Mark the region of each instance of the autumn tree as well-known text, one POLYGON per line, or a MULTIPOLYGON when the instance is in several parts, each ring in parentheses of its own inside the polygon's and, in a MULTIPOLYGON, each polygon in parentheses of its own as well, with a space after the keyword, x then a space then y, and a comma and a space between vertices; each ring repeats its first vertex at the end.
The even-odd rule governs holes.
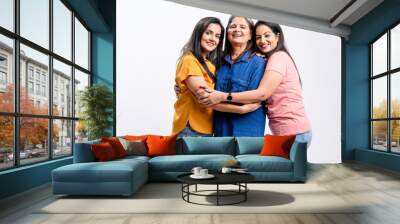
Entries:
MULTIPOLYGON (((12 117, 8 116, 0 116, 0 149, 3 148, 7 149, 12 148, 13 144, 13 121, 12 117)), ((6 92, 2 93, 0 93, 0 111, 5 112, 12 112, 13 110, 14 102, 13 104, 14 99, 13 94, 13 87, 14 86, 10 85, 6 87, 6 92)))
MULTIPOLYGON (((387 133, 387 122, 385 121, 375 121, 373 124, 373 135, 374 139, 378 138, 379 139, 386 139, 387 133)), ((373 108, 373 118, 387 118, 387 100, 382 100, 379 104, 379 105, 373 108)))
MULTIPOLYGON (((48 137, 48 118, 43 118, 21 117, 20 120, 20 134, 19 138, 20 142, 20 148, 24 149, 26 145, 33 145, 42 144, 43 146, 46 144, 48 137)), ((0 116, 0 147, 5 148, 12 148, 13 144, 13 121, 11 116, 0 116)), ((37 114, 46 115, 48 112, 48 107, 46 106, 35 105, 29 98, 28 94, 24 87, 20 87, 20 107, 21 113, 26 114, 37 114)), ((0 111, 7 112, 13 112, 14 101, 13 94, 13 85, 8 85, 5 93, 0 93, 0 111)), ((57 138, 59 135, 59 128, 54 124, 53 131, 53 138, 57 138)))
MULTIPOLYGON (((375 139, 377 138, 382 139, 382 138, 386 139, 387 133, 387 121, 375 121, 373 127, 374 140, 375 139)), ((373 108, 373 118, 386 118, 388 117, 387 108, 387 100, 384 100, 380 102, 378 106, 374 107, 373 108)), ((391 121, 392 137, 392 142, 398 142, 400 137, 400 121, 396 120, 392 120, 394 121, 391 121)), ((398 99, 394 99, 393 101, 392 99, 391 110, 391 117, 395 118, 399 118, 400 116, 400 100, 398 99)))

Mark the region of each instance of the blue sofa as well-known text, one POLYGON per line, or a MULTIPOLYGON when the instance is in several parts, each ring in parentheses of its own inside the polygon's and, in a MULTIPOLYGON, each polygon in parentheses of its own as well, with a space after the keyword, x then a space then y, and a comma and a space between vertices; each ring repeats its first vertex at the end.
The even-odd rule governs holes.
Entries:
POLYGON ((249 172, 255 176, 256 181, 263 182, 302 182, 306 181, 307 156, 305 143, 293 142, 290 153, 290 159, 273 156, 258 156, 263 145, 264 137, 185 137, 176 141, 177 155, 151 157, 141 156, 129 156, 116 160, 104 162, 96 162, 89 145, 100 142, 94 141, 75 144, 74 163, 52 170, 52 185, 54 194, 83 195, 131 195, 147 182, 175 181, 178 175, 189 172, 194 167, 199 166, 208 169, 212 172, 218 172, 231 159, 236 160, 242 168, 247 168, 249 172))

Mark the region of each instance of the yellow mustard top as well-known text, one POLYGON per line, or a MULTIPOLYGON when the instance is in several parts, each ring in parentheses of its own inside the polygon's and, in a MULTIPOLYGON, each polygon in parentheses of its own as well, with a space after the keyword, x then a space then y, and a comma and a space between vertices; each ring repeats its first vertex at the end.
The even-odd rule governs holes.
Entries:
MULTIPOLYGON (((202 76, 210 89, 214 89, 214 83, 200 63, 192 54, 187 54, 182 57, 177 66, 176 72, 175 83, 180 87, 180 93, 174 105, 173 131, 172 132, 173 135, 177 134, 183 130, 188 123, 192 129, 200 133, 207 134, 213 134, 213 110, 209 108, 206 108, 198 103, 195 96, 185 84, 185 80, 190 76, 202 76)), ((215 66, 210 61, 206 60, 206 63, 211 73, 215 74, 215 66)))

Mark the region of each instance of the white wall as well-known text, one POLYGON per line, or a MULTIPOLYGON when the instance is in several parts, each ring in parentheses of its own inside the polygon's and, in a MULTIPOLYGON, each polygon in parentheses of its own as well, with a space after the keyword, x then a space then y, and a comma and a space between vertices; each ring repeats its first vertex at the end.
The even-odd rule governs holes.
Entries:
MULTIPOLYGON (((176 61, 182 47, 189 38, 193 28, 199 19, 208 16, 215 16, 220 18, 226 26, 229 15, 186 6, 160 0, 153 0, 143 1, 139 4, 129 0, 117 0, 117 135, 131 134, 135 135, 151 133, 153 134, 170 135, 172 127, 173 107, 175 100, 175 95, 173 91, 176 61)), ((306 110, 312 124, 313 132, 313 140, 308 152, 309 161, 315 163, 336 163, 341 161, 340 131, 341 117, 341 43, 339 37, 288 27, 283 27, 289 49, 296 62, 302 78, 306 110)))

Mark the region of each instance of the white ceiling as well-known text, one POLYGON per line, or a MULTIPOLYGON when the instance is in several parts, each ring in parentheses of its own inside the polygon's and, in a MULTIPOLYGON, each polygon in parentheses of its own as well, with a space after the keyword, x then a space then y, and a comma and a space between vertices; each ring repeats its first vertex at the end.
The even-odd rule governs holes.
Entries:
POLYGON ((229 14, 240 15, 256 19, 269 21, 285 25, 314 31, 331 34, 347 38, 350 34, 351 30, 351 26, 363 16, 384 1, 382 0, 250 0, 246 1, 242 0, 166 0, 186 5, 197 7, 229 14))

